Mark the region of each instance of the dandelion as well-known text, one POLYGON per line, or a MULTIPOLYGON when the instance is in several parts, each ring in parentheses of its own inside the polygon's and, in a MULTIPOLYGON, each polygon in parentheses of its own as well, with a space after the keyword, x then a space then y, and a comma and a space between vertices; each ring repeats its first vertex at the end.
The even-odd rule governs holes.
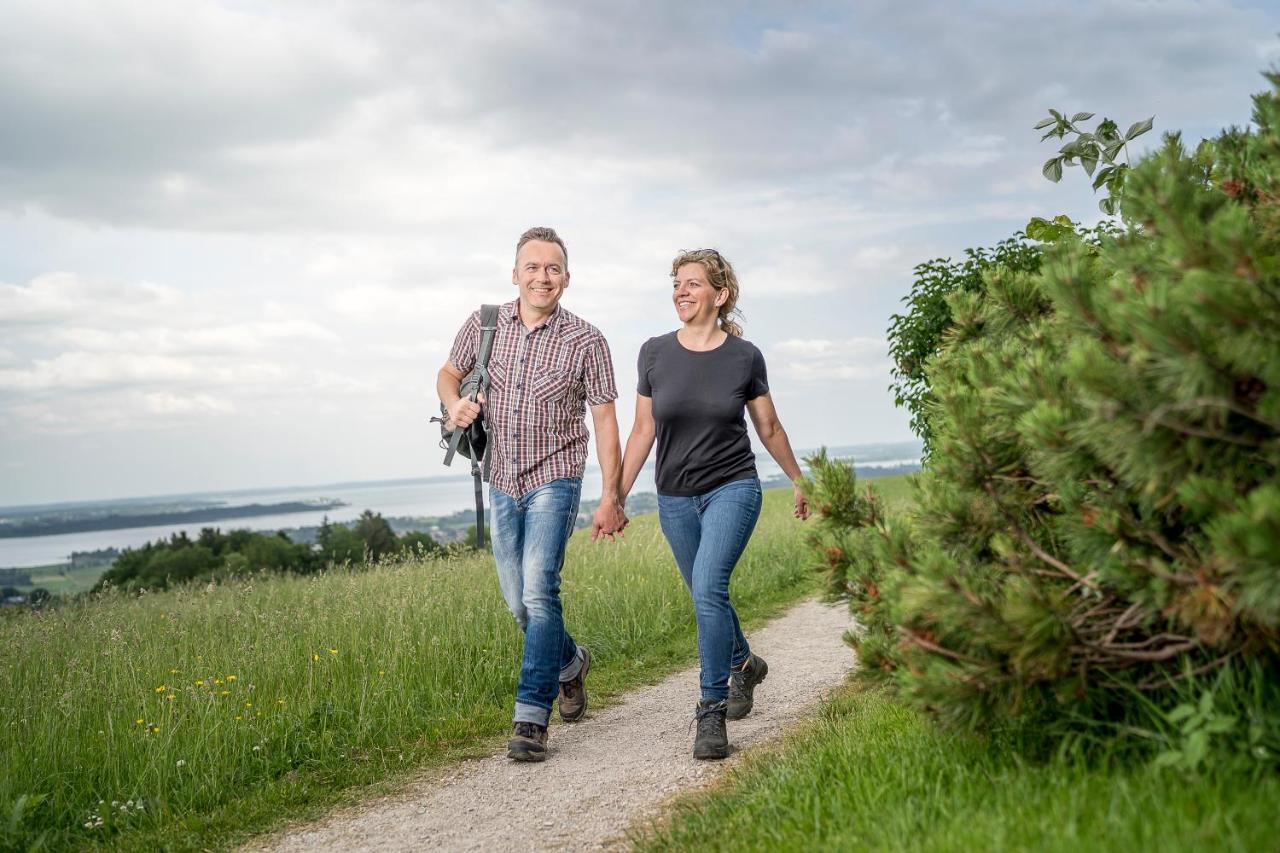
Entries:
POLYGON ((155 688, 154 692, 158 694, 164 693, 167 688, 163 684, 155 688))
POLYGON ((281 705, 285 704, 285 700, 282 698, 277 700, 277 704, 281 705))
POLYGON ((226 696, 230 695, 230 691, 228 690, 223 690, 219 692, 220 697, 221 696, 226 696))
POLYGON ((338 655, 338 650, 330 647, 329 652, 330 654, 335 656, 338 655))
POLYGON ((158 725, 153 725, 150 730, 153 733, 158 733, 161 731, 161 727, 158 725))
POLYGON ((215 679, 214 684, 217 685, 222 685, 223 681, 220 679, 215 679))
POLYGON ((175 694, 171 694, 166 695, 166 700, 171 701, 175 700, 175 694))
POLYGON ((226 679, 228 683, 233 683, 237 680, 237 676, 235 675, 228 675, 226 679))
POLYGON ((313 662, 317 661, 321 658, 320 657, 317 653, 313 653, 313 654, 312 658, 313 662))
POLYGON ((195 683, 196 686, 201 687, 205 685, 205 681, 203 680, 197 680, 195 683))
POLYGON ((252 707, 252 702, 245 702, 243 707, 247 709, 252 707))
POLYGON ((236 715, 235 719, 238 721, 242 720, 242 715, 236 715))
POLYGON ((144 723, 144 719, 142 718, 138 718, 135 722, 136 725, 143 725, 144 723))

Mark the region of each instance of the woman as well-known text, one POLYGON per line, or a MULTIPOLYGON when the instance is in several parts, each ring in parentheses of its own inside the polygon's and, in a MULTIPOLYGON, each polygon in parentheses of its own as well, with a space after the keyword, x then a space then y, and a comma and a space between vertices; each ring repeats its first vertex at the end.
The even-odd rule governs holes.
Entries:
MULTIPOLYGON (((794 484, 802 474, 770 398, 764 359, 758 348, 741 338, 741 329, 734 319, 740 287, 732 267, 716 249, 681 252, 672 263, 673 301, 682 328, 647 341, 640 350, 635 422, 624 452, 622 495, 628 494, 657 440, 657 483, 660 523, 695 605, 701 673, 694 755, 698 759, 723 758, 729 753, 725 719, 740 719, 752 710, 754 687, 766 678, 766 661, 752 654, 729 597, 729 579, 759 517, 762 495, 743 413, 748 411, 761 442, 794 484)), ((808 518, 808 506, 798 486, 794 491, 795 517, 808 518)))

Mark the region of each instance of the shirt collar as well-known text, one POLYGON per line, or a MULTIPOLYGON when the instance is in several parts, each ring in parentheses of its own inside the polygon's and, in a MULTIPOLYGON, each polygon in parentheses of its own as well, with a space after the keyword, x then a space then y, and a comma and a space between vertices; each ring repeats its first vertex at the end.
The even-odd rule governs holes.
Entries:
MULTIPOLYGON (((517 299, 505 304, 500 307, 499 314, 500 321, 511 323, 520 323, 518 307, 519 299, 517 299)), ((555 333, 558 329, 563 313, 562 307, 558 304, 544 324, 550 333, 555 333)))

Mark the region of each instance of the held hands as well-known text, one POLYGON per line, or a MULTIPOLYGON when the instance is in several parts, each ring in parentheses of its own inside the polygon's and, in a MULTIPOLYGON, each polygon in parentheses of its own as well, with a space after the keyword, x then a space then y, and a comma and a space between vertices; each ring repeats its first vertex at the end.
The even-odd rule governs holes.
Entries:
POLYGON ((801 520, 806 520, 810 514, 810 510, 806 499, 798 485, 793 488, 794 494, 794 516, 801 520))
POLYGON ((484 395, 480 394, 477 400, 473 401, 468 397, 464 396, 459 398, 454 404, 448 407, 449 424, 454 427, 460 427, 465 428, 471 425, 481 414, 481 405, 485 402, 484 395))
POLYGON ((594 542, 607 537, 612 541, 616 541, 616 537, 622 536, 622 531, 630 523, 620 502, 612 500, 602 500, 593 516, 591 537, 594 542))

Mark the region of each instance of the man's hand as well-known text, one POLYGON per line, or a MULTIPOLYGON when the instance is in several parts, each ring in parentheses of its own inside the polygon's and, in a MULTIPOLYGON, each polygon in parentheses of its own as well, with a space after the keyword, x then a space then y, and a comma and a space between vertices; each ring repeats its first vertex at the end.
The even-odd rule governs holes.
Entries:
POLYGON ((621 536, 623 530, 629 522, 621 504, 616 501, 602 501, 593 515, 591 539, 595 541, 606 537, 616 542, 616 536, 621 536))
POLYGON ((455 428, 465 428, 471 425, 481 414, 481 405, 485 401, 482 393, 475 402, 466 397, 461 397, 452 405, 447 407, 450 424, 455 428))

